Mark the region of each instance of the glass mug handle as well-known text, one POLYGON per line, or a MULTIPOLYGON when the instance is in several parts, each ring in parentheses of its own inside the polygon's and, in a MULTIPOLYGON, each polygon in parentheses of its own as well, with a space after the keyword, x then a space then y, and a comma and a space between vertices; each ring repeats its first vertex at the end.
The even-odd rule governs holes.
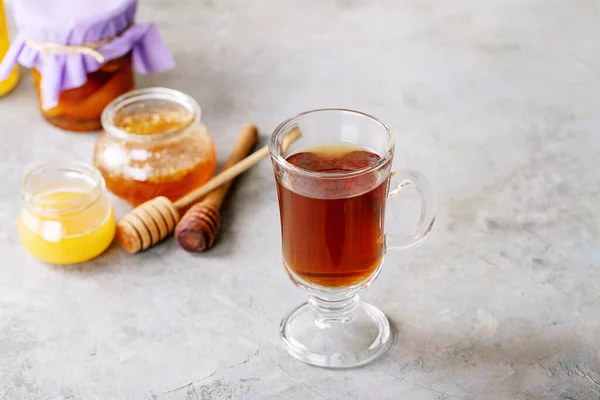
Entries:
POLYGON ((392 197, 405 188, 412 187, 416 189, 420 196, 421 202, 421 207, 419 217, 413 230, 410 234, 404 235, 398 239, 389 234, 385 233, 385 252, 392 251, 406 250, 417 246, 424 242, 428 233, 430 232, 435 220, 436 202, 427 177, 419 171, 411 170, 399 170, 391 173, 389 181, 389 187, 388 198, 392 197))

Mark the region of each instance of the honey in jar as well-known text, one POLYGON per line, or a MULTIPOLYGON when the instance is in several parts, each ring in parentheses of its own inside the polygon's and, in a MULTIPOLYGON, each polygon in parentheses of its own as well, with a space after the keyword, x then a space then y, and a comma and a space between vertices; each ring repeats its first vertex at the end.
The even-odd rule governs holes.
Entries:
POLYGON ((80 132, 97 130, 101 128, 100 118, 103 110, 109 103, 117 97, 129 91, 134 89, 134 74, 132 68, 131 52, 121 57, 109 61, 101 66, 99 70, 87 74, 87 80, 82 86, 60 92, 58 103, 50 108, 44 108, 41 85, 41 73, 33 67, 33 78, 38 97, 38 101, 43 117, 49 122, 56 126, 66 130, 80 132))
POLYGON ((31 171, 24 180, 22 195, 24 203, 17 220, 17 230, 19 239, 24 248, 35 257, 45 262, 61 265, 74 264, 90 260, 106 250, 114 238, 116 227, 115 216, 110 204, 104 195, 104 182, 98 170, 86 164, 75 162, 52 162, 40 166, 31 171))
POLYGON ((104 131, 97 139, 94 154, 94 164, 101 172, 110 191, 135 206, 158 196, 165 196, 173 202, 208 181, 214 172, 216 164, 216 155, 213 141, 205 127, 200 121, 200 107, 192 98, 178 91, 162 88, 149 88, 130 92, 114 100, 105 110, 102 116, 104 131))
MULTIPOLYGON (((0 59, 4 58, 5 55, 8 50, 10 45, 9 38, 9 33, 7 24, 5 11, 3 3, 3 0, 0 0, 0 59)), ((13 67, 12 71, 9 74, 6 78, 0 79, 0 97, 4 96, 11 91, 15 87, 18 82, 19 78, 19 72, 18 67, 13 67)))
MULTIPOLYGON (((8 78, 17 63, 31 69, 37 93, 39 107, 44 118, 57 127, 71 131, 91 131, 101 129, 101 112, 115 98, 134 89, 134 68, 138 73, 147 74, 167 70, 174 67, 174 61, 160 37, 153 23, 137 23, 136 18, 138 0, 112 0, 108 1, 88 0, 19 0, 12 3, 12 9, 18 33, 0 65, 0 82, 8 78)), ((3 50, 2 32, 0 34, 0 57, 3 50)), ((0 32, 2 27, 2 21, 0 17, 0 32)))

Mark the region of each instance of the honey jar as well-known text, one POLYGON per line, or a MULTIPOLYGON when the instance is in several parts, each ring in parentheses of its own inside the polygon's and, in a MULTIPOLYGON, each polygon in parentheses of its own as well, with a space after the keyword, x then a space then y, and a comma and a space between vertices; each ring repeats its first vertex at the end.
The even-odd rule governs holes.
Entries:
POLYGON ((105 195, 105 184, 100 172, 91 165, 75 162, 55 161, 38 166, 26 175, 22 188, 23 206, 17 218, 17 227, 19 240, 25 249, 34 256, 43 261, 54 264, 75 264, 89 260, 101 254, 111 243, 114 237, 116 228, 115 217, 111 206, 105 195))
POLYGON ((120 95, 134 89, 134 75, 132 67, 131 52, 118 58, 111 60, 104 64, 96 71, 88 73, 86 82, 81 87, 61 91, 57 104, 50 108, 43 108, 42 76, 36 68, 32 69, 34 82, 42 115, 47 121, 60 128, 71 131, 83 132, 97 130, 101 128, 100 116, 106 105, 120 95))
POLYGON ((162 71, 174 67, 174 62, 153 24, 135 23, 137 0, 114 0, 108 1, 86 0, 21 0, 13 4, 14 18, 19 31, 9 50, 0 65, 0 80, 7 78, 17 62, 32 69, 39 105, 43 117, 55 126, 71 131, 91 131, 101 129, 100 117, 103 109, 115 98, 134 89, 134 70, 143 74, 162 71))
MULTIPOLYGON (((0 0, 0 58, 4 58, 5 55, 9 48, 10 43, 9 38, 9 33, 7 24, 5 11, 3 3, 3 0, 0 0)), ((19 79, 19 71, 17 67, 13 67, 6 78, 0 79, 0 97, 1 97, 12 91, 17 84, 19 79)))
POLYGON ((216 156, 214 144, 210 135, 201 121, 201 109, 195 100, 182 92, 165 88, 147 88, 133 91, 119 97, 107 106, 102 115, 103 131, 96 141, 94 153, 94 164, 101 172, 110 191, 135 206, 158 196, 164 196, 174 201, 208 181, 214 172, 216 164, 216 156))

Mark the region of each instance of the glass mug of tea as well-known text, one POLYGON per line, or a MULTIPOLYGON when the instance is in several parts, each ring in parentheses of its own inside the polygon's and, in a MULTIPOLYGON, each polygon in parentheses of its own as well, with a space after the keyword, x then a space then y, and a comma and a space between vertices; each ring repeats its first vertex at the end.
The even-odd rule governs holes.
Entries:
POLYGON ((312 365, 338 368, 358 366, 369 362, 387 350, 391 341, 389 320, 378 308, 358 300, 357 293, 374 281, 381 269, 386 251, 411 248, 423 242, 435 220, 435 203, 426 178, 419 172, 406 170, 391 172, 394 149, 394 134, 384 123, 365 113, 344 109, 319 109, 298 114, 277 127, 271 137, 269 147, 276 180, 280 212, 283 260, 284 267, 291 280, 309 293, 309 300, 292 311, 281 321, 280 334, 286 350, 297 359, 312 365), (390 236, 384 233, 384 219, 387 199, 406 187, 416 187, 421 199, 421 210, 415 227, 409 236, 393 244, 390 236))

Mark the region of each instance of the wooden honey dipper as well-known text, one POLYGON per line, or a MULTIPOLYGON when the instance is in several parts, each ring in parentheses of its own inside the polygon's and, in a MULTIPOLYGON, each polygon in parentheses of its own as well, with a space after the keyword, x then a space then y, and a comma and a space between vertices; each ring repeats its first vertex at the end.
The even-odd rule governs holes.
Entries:
MULTIPOLYGON (((220 208, 234 180, 230 180, 211 192, 200 202, 195 204, 190 208, 186 212, 176 226, 175 231, 175 236, 180 246, 186 251, 196 253, 202 252, 211 247, 214 242, 217 233, 220 227, 220 208)), ((255 128, 254 130, 244 130, 240 135, 229 158, 223 166, 221 172, 226 171, 240 161, 250 150, 254 144, 257 138, 257 132, 255 128)), ((265 150, 265 147, 256 153, 262 154, 265 150)))
MULTIPOLYGON (((194 253, 199 253, 208 250, 213 244, 217 233, 220 227, 220 215, 219 211, 223 201, 233 182, 234 181, 230 180, 213 191, 204 198, 201 202, 194 205, 186 212, 177 225, 175 231, 175 236, 179 244, 184 250, 194 253)), ((296 140, 300 137, 300 132, 299 128, 294 128, 285 136, 281 145, 281 150, 284 151, 296 140)), ((238 160, 234 151, 224 165, 222 170, 224 171, 233 166, 238 160)), ((240 136, 235 146, 236 149, 242 149, 244 145, 244 137, 240 136)), ((264 152, 266 157, 268 153, 268 145, 255 153, 255 154, 264 152)))
MULTIPOLYGON (((147 249, 156 244, 173 232, 180 218, 180 212, 186 209, 203 197, 247 170, 259 162, 269 154, 268 145, 250 155, 243 158, 251 149, 257 139, 257 129, 255 125, 248 124, 243 127, 234 149, 222 171, 202 186, 196 189, 174 202, 161 195, 140 205, 126 215, 118 222, 116 236, 117 240, 124 249, 132 254, 147 249)), ((296 129, 286 135, 283 146, 287 147, 300 136, 300 131, 296 129)), ((218 190, 214 196, 206 196, 212 202, 213 210, 219 195, 219 207, 227 191, 218 190)), ((218 224, 209 226, 216 234, 218 224)), ((206 224, 205 219, 201 219, 201 224, 206 224)), ((211 245, 214 238, 208 241, 211 245)), ((218 218, 218 206, 216 210, 218 218)))

